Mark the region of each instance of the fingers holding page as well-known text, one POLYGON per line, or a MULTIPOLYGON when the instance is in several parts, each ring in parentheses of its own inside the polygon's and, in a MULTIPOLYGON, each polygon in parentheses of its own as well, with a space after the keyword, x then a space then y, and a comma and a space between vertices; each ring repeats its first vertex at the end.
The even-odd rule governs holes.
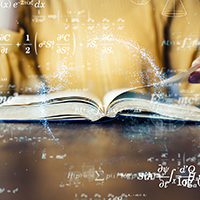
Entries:
POLYGON ((196 70, 196 71, 191 74, 188 80, 190 84, 191 83, 195 83, 193 84, 198 83, 200 83, 200 57, 199 57, 193 61, 192 66, 192 67, 196 65, 199 65, 196 70))

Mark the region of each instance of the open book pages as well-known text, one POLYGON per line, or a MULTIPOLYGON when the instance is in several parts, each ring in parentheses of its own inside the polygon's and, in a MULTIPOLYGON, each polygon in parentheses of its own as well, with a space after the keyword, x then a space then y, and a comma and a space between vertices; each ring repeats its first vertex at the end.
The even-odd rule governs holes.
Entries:
POLYGON ((163 99, 161 100, 164 102, 159 102, 152 97, 151 95, 141 94, 134 92, 129 92, 125 93, 120 97, 116 100, 111 103, 107 111, 106 116, 111 117, 115 117, 116 113, 121 113, 121 115, 130 116, 136 116, 137 113, 137 117, 141 114, 145 117, 151 118, 155 118, 155 114, 159 114, 159 115, 164 117, 165 118, 175 119, 177 120, 196 121, 200 121, 200 110, 198 107, 190 105, 184 105, 179 103, 178 100, 169 98, 163 99), (127 111, 126 113, 123 111, 127 111))
POLYGON ((97 104, 102 110, 103 108, 103 106, 99 98, 92 94, 92 93, 84 91, 73 91, 67 90, 69 91, 63 91, 55 93, 51 93, 34 95, 20 95, 13 98, 8 98, 8 100, 3 103, 2 106, 19 105, 29 105, 34 104, 40 102, 46 102, 46 103, 63 101, 63 100, 68 99, 77 98, 77 99, 81 98, 82 101, 88 101, 92 103, 97 104))
POLYGON ((144 87, 149 88, 153 87, 156 88, 168 87, 169 85, 172 86, 182 82, 187 81, 191 73, 197 69, 198 65, 196 65, 189 69, 174 76, 170 78, 154 84, 148 85, 143 87, 129 88, 122 89, 116 90, 111 91, 106 94, 103 99, 104 105, 107 109, 106 116, 111 117, 115 117, 116 113, 120 113, 120 115, 137 117, 154 118, 158 119, 161 117, 167 119, 194 121, 200 121, 199 116, 200 118, 200 94, 193 97, 187 98, 189 97, 170 98, 168 97, 164 98, 161 94, 157 93, 149 94, 142 92, 138 90, 145 88, 144 87), (190 102, 193 100, 193 103, 190 102))
POLYGON ((116 98, 120 95, 127 92, 132 91, 133 91, 145 88, 158 87, 162 87, 166 86, 170 84, 174 84, 179 83, 185 81, 187 81, 191 73, 195 71, 199 65, 195 65, 189 69, 182 72, 172 77, 167 79, 160 82, 149 85, 139 87, 131 88, 124 88, 116 90, 111 91, 107 93, 104 97, 103 102, 105 107, 108 108, 109 104, 116 98))
POLYGON ((174 84, 186 80, 192 72, 196 70, 197 66, 195 66, 171 78, 155 84, 145 86, 145 87, 128 88, 120 89, 108 92, 104 97, 103 102, 101 102, 99 98, 89 92, 83 91, 65 91, 54 93, 38 95, 21 95, 10 98, 0 105, 0 120, 14 120, 18 121, 47 120, 87 120, 96 121, 103 117, 108 117, 113 118, 118 114, 133 116, 137 113, 137 117, 140 114, 144 116, 144 113, 148 113, 147 117, 155 117, 155 113, 167 118, 184 120, 199 121, 200 109, 195 106, 187 105, 180 103, 177 99, 167 98, 162 99, 162 102, 158 101, 154 98, 154 94, 141 92, 143 88, 149 88, 153 87, 158 88, 164 87, 170 84, 174 84))
POLYGON ((83 120, 87 119, 95 121, 104 116, 103 110, 103 106, 101 102, 98 97, 89 92, 83 91, 64 91, 60 92, 47 94, 29 95, 21 95, 10 98, 8 100, 1 104, 0 109, 1 114, 0 116, 0 120, 23 120, 21 121, 28 120, 28 121, 35 120, 40 120, 44 119, 51 120, 83 120), (17 115, 13 115, 14 112, 17 115))

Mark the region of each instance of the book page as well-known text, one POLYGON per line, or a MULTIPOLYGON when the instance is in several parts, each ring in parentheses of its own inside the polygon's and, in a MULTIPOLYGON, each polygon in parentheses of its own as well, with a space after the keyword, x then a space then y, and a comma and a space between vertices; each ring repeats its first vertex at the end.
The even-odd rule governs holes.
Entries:
POLYGON ((156 117, 158 115, 157 114, 162 116, 180 120, 193 121, 200 121, 200 109, 195 106, 190 106, 178 104, 177 102, 171 100, 162 103, 154 101, 153 101, 144 95, 142 99, 142 97, 137 98, 137 93, 135 98, 127 98, 115 100, 108 109, 107 112, 107 116, 112 118, 116 116, 116 113, 120 113, 124 111, 127 111, 127 115, 132 116, 132 112, 134 117, 135 114, 139 115, 148 112, 154 117, 156 113, 156 117))
POLYGON ((92 103, 98 107, 100 107, 102 111, 103 107, 102 104, 99 98, 92 94, 92 93, 84 91, 63 91, 61 92, 53 93, 38 95, 22 95, 16 96, 12 98, 7 98, 9 99, 0 105, 3 106, 9 106, 14 105, 16 106, 33 104, 41 102, 46 102, 52 100, 60 101, 68 99, 74 100, 72 99, 78 99, 81 101, 88 101, 91 103, 92 103))
POLYGON ((42 104, 29 105, 11 106, 0 106, 0 120, 4 120, 23 121, 29 121, 38 120, 36 121, 45 120, 54 120, 79 119, 77 118, 87 119, 93 121, 95 121, 103 117, 104 115, 99 108, 94 106, 91 104, 75 101, 63 101, 62 103, 42 104))
POLYGON ((109 92, 104 96, 103 101, 103 105, 107 111, 108 108, 110 103, 116 98, 122 94, 126 92, 128 92, 134 90, 139 90, 144 91, 145 88, 156 87, 163 86, 167 86, 168 84, 172 84, 180 82, 183 82, 184 80, 188 80, 189 77, 191 73, 192 73, 197 69, 198 65, 195 65, 189 69, 182 72, 172 77, 167 79, 160 82, 149 85, 136 87, 132 88, 126 88, 114 90, 109 92))

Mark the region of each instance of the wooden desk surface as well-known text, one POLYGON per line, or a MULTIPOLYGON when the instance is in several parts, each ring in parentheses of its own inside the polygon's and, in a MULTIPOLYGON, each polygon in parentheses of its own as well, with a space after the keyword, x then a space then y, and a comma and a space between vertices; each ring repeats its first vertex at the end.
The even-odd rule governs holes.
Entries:
POLYGON ((139 121, 128 118, 121 118, 111 122, 103 123, 74 122, 74 123, 1 123, 0 126, 0 199, 5 200, 52 200, 56 199, 61 200, 92 200, 149 199, 156 200, 160 199, 165 200, 171 199, 182 200, 190 199, 194 200, 199 199, 200 191, 200 126, 197 124, 190 124, 183 122, 168 122, 151 120, 139 121))

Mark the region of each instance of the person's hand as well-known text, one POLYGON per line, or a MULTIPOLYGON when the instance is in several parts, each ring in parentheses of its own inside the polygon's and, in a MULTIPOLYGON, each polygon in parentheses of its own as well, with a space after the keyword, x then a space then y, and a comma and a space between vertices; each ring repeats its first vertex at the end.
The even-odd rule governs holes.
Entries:
MULTIPOLYGON (((17 31, 18 29, 17 18, 18 20, 18 13, 19 7, 15 8, 12 6, 9 8, 4 8, 0 7, 0 29, 5 29, 13 31, 17 31)), ((17 0, 10 0, 11 4, 14 5, 12 4, 16 2, 16 1, 17 0)))
POLYGON ((199 65, 195 72, 194 72, 190 75, 189 80, 188 78, 189 83, 200 83, 200 57, 199 57, 193 61, 192 66, 192 67, 196 65, 199 65))

